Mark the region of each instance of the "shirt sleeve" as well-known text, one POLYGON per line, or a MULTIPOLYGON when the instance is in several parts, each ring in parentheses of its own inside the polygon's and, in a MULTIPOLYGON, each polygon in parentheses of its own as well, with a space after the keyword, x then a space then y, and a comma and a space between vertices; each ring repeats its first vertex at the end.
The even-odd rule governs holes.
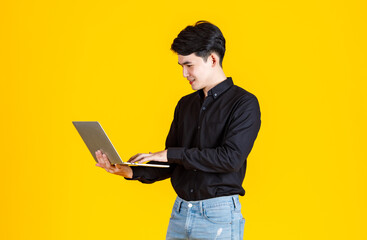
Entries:
MULTIPOLYGON (((157 181, 163 180, 170 177, 174 167, 174 164, 171 164, 170 168, 160 168, 152 167, 136 166, 132 167, 133 173, 133 177, 131 178, 124 178, 127 180, 137 180, 143 183, 153 183, 157 181)), ((153 162, 153 161, 149 163, 160 164, 159 162, 153 162)))
MULTIPOLYGON (((153 183, 157 181, 163 180, 170 177, 175 167, 175 164, 170 164, 170 168, 166 169, 166 168, 144 167, 132 167, 133 173, 133 177, 131 178, 124 178, 127 180, 137 180, 143 183, 153 183)), ((171 125, 169 133, 167 137, 166 143, 166 147, 167 149, 167 145, 173 144, 173 146, 177 146, 177 136, 176 138, 177 130, 177 123, 180 101, 175 108, 174 118, 171 125)), ((156 162, 149 162, 151 163, 160 164, 162 163, 156 162)))
POLYGON ((233 172, 238 171, 244 164, 252 148, 261 124, 259 104, 257 98, 254 96, 249 99, 241 99, 230 122, 229 121, 228 129, 225 134, 223 143, 219 146, 214 148, 206 148, 202 149, 196 148, 172 147, 167 149, 168 162, 182 165, 187 169, 194 169, 206 172, 214 173, 233 172))

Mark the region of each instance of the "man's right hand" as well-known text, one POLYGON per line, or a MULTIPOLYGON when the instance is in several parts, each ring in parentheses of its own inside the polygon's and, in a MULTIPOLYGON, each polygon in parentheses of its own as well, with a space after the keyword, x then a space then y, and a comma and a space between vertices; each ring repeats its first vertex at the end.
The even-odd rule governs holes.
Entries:
POLYGON ((128 178, 132 178, 133 176, 133 172, 131 168, 131 167, 124 165, 117 164, 113 165, 111 165, 106 155, 99 150, 95 152, 98 163, 95 165, 97 166, 105 169, 107 172, 118 175, 128 178))

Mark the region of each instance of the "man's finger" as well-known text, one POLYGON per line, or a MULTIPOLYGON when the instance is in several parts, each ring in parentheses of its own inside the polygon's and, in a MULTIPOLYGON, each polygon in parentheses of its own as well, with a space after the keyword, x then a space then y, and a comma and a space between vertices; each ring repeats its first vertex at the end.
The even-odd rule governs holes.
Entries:
POLYGON ((130 162, 137 162, 143 159, 144 158, 148 157, 151 155, 149 154, 141 154, 138 156, 132 161, 130 162))
POLYGON ((96 152, 96 156, 98 163, 103 164, 104 162, 103 161, 102 154, 100 150, 99 150, 97 151, 96 152))
POLYGON ((128 161, 129 162, 134 162, 135 160, 141 153, 137 154, 131 157, 128 161))
POLYGON ((100 154, 98 150, 97 152, 96 150, 95 155, 99 163, 100 154))
POLYGON ((128 161, 128 162, 132 162, 135 158, 142 154, 143 153, 139 153, 131 157, 128 161))
POLYGON ((155 158, 154 157, 150 155, 149 155, 147 156, 146 156, 139 160, 138 163, 143 163, 151 161, 155 158))
POLYGON ((106 155, 107 154, 102 154, 102 157, 105 163, 107 168, 111 168, 111 165, 106 155))
POLYGON ((96 166, 104 168, 104 163, 101 157, 101 153, 99 150, 95 152, 98 163, 97 162, 96 166))

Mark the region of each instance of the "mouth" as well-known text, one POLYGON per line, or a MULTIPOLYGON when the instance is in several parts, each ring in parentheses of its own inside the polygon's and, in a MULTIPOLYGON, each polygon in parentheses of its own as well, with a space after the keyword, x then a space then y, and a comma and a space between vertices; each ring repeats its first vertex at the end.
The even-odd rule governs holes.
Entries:
POLYGON ((190 85, 192 85, 195 80, 196 79, 192 80, 189 80, 190 85))

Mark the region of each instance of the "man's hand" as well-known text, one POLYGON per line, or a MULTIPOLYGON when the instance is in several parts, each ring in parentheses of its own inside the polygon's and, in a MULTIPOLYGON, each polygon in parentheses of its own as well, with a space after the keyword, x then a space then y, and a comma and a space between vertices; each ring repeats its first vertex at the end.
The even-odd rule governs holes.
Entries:
POLYGON ((129 161, 130 162, 135 163, 144 163, 150 161, 164 162, 168 162, 167 155, 167 150, 166 150, 158 152, 146 154, 142 153, 137 154, 130 158, 129 161))
POLYGON ((133 176, 133 172, 131 168, 131 167, 124 165, 117 164, 113 165, 111 165, 106 155, 104 154, 99 150, 95 152, 98 163, 95 165, 97 166, 105 169, 107 172, 118 175, 128 178, 132 178, 133 176))

